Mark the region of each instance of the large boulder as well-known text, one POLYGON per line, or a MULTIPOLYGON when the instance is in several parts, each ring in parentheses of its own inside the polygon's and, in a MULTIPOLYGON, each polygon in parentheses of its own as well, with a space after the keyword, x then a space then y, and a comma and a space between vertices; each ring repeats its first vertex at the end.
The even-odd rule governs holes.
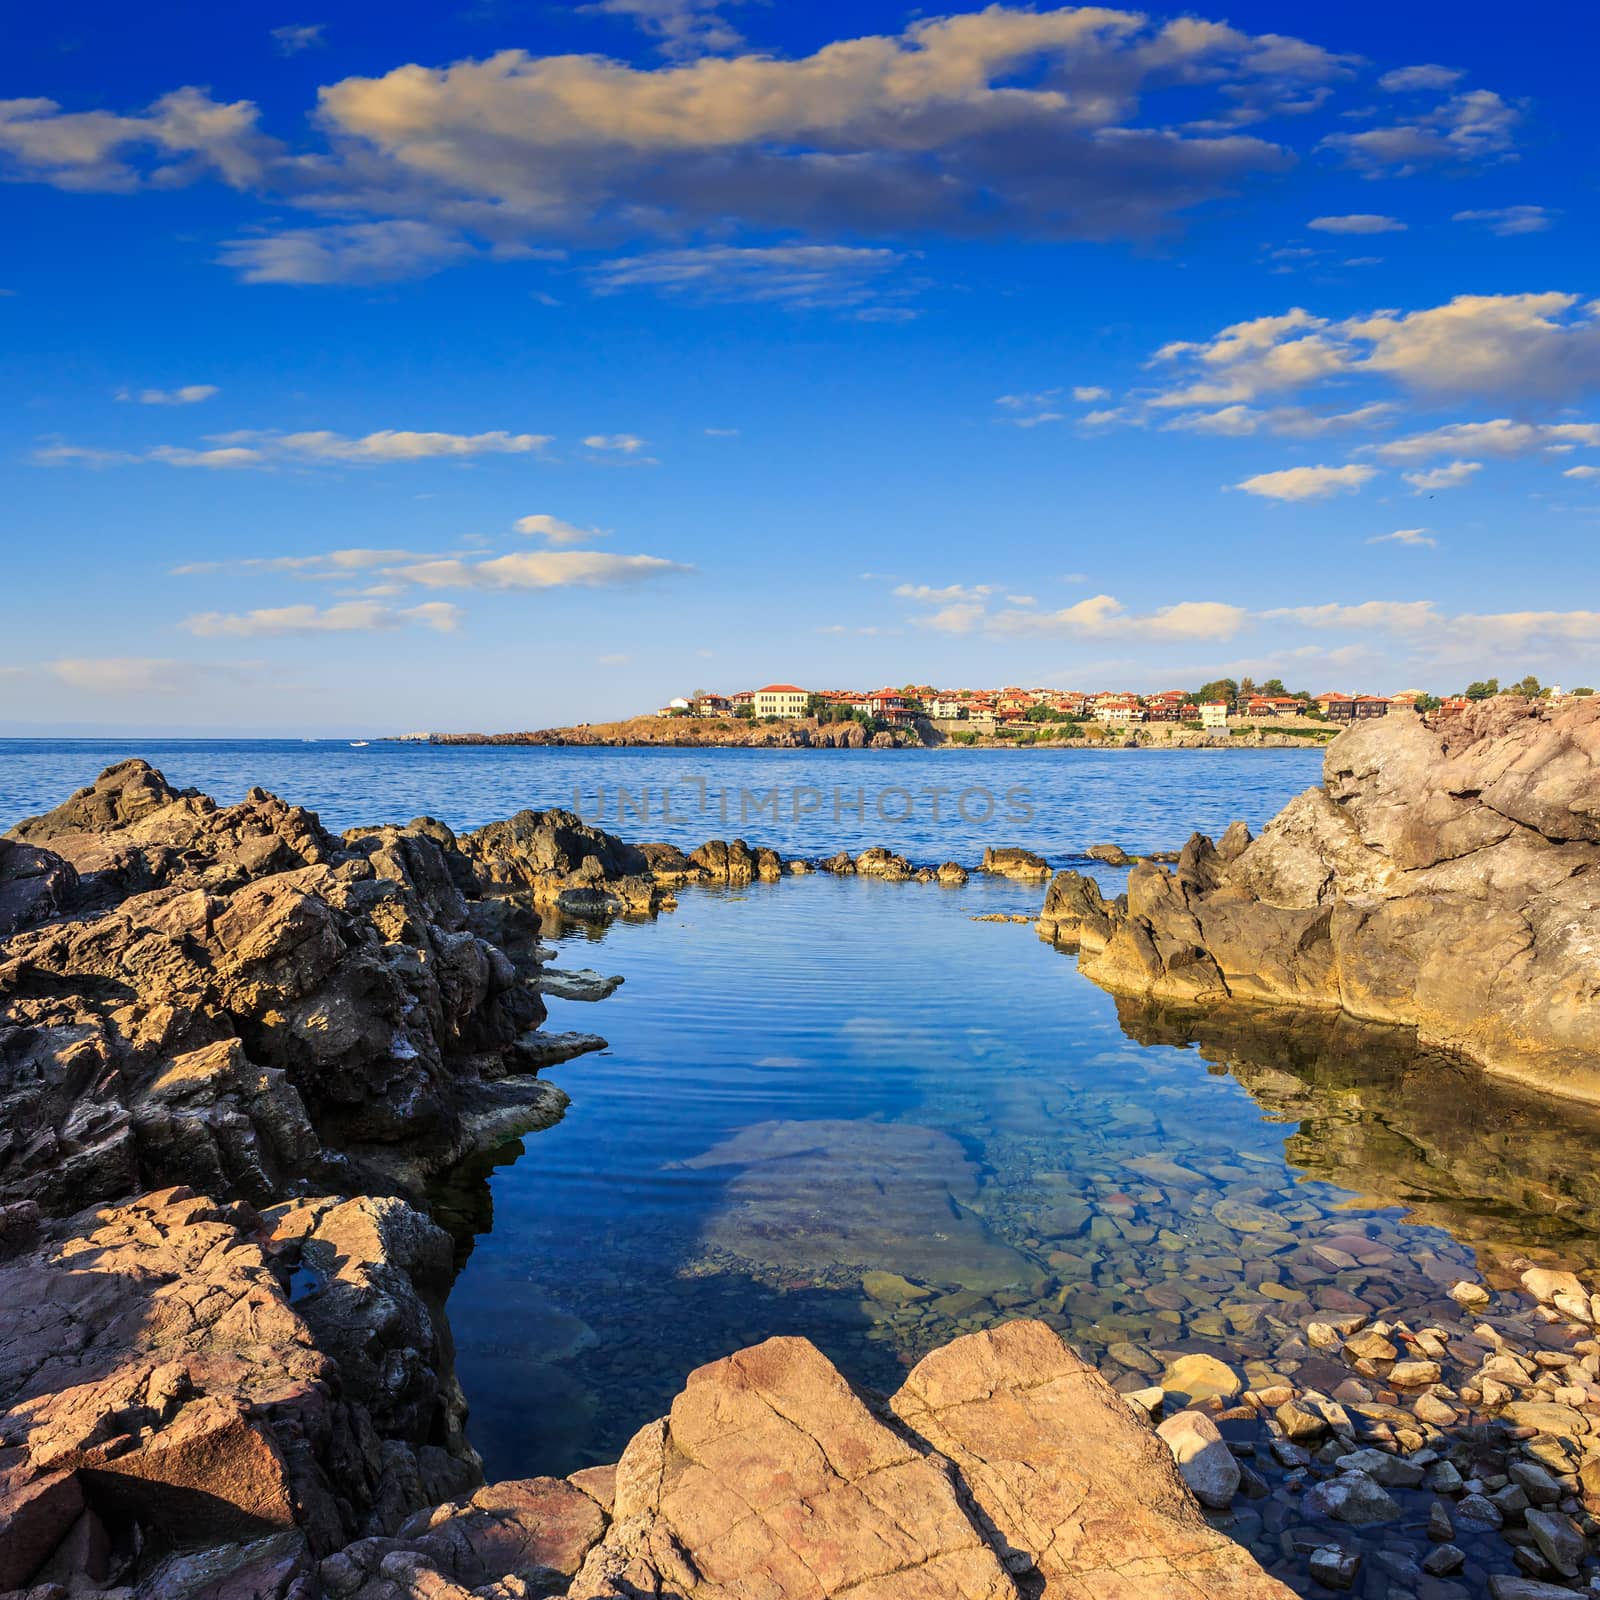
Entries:
POLYGON ((525 891, 536 904, 548 905, 578 919, 605 917, 622 913, 651 913, 671 904, 671 896, 653 874, 647 852, 591 825, 574 813, 554 808, 545 812, 526 810, 462 836, 458 842, 485 887, 497 891, 525 891))
POLYGON ((1125 898, 1109 903, 1077 875, 1058 874, 1047 897, 1040 933, 1078 951, 1081 971, 1117 993, 1211 1005, 1240 1001, 1340 1009, 1357 1018, 1415 1028, 1419 1041, 1471 1058, 1492 1071, 1576 1097, 1600 1101, 1600 702, 1586 698, 1556 706, 1504 696, 1469 709, 1425 718, 1403 712, 1355 726, 1328 746, 1322 785, 1296 798, 1253 841, 1238 824, 1218 845, 1196 834, 1172 872, 1147 862, 1133 869, 1125 898))
POLYGON ((879 1600, 1017 1600, 1023 1593, 1077 1600, 1131 1600, 1164 1593, 1193 1600, 1285 1600, 1290 1591, 1263 1573, 1245 1550, 1208 1526, 1167 1449, 1114 1391, 1040 1323, 1016 1322, 959 1340, 920 1361, 883 1413, 875 1413, 807 1340, 778 1337, 695 1371, 667 1417, 636 1434, 618 1466, 612 1524, 569 1590, 573 1600, 619 1600, 644 1594, 722 1600, 758 1593, 775 1600, 868 1594, 879 1600))

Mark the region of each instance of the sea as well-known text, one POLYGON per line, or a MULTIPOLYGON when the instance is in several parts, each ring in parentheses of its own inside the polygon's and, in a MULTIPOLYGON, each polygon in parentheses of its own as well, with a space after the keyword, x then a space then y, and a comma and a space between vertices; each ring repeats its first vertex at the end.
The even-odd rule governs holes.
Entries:
MULTIPOLYGON (((809 1336, 860 1386, 886 1393, 927 1349, 1006 1316, 1042 1316, 1123 1388, 1140 1387, 1179 1353, 1214 1353, 1259 1385, 1303 1359, 1300 1325, 1324 1298, 1418 1326, 1459 1311, 1445 1293, 1462 1276, 1508 1285, 1520 1260, 1600 1266, 1600 1124, 1417 1048, 1407 1035, 1291 1012, 1230 1016, 1114 999, 1034 933, 1042 886, 975 874, 963 888, 814 875, 736 889, 685 890, 655 919, 551 925, 554 964, 624 979, 602 1003, 551 999, 549 1027, 602 1033, 609 1047, 551 1070, 571 1104, 558 1125, 488 1153, 438 1185, 433 1209, 454 1233, 460 1268, 448 1305, 472 1436, 491 1478, 558 1473, 615 1459, 635 1429, 663 1413, 693 1367, 776 1333, 809 1336)), ((565 807, 628 837, 693 844, 735 836, 807 857, 883 844, 920 863, 977 865, 986 846, 1024 846, 1056 865, 1082 865, 1092 844, 1165 851, 1241 818, 1255 830, 1320 774, 1312 751, 673 751, 329 742, 0 741, 0 829, 57 802, 113 761, 135 754, 225 803, 260 785, 314 809, 332 829, 431 814, 461 831, 524 808, 565 807)), ((1236 1534, 1258 1545, 1277 1536, 1246 1506, 1236 1534)), ((1378 1549, 1386 1531, 1340 1530, 1378 1549)), ((1124 874, 1094 867, 1109 893, 1124 874)))

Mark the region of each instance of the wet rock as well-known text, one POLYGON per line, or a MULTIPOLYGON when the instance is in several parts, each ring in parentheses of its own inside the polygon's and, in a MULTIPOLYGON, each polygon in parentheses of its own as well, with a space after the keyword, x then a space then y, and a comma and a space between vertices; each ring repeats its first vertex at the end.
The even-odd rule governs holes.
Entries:
POLYGON ((944 862, 936 870, 936 880, 941 886, 954 887, 965 885, 968 881, 968 874, 965 868, 954 862, 944 862))
POLYGON ((860 853, 855 859, 855 870, 858 875, 879 878, 891 881, 906 881, 914 877, 914 870, 907 859, 882 847, 872 847, 860 853))
POLYGON ((1169 1447, 1185 1482, 1203 1505, 1224 1510, 1230 1505, 1241 1484, 1240 1467, 1210 1416, 1197 1410, 1184 1410, 1164 1420, 1155 1431, 1169 1447))
POLYGON ((1359 1472, 1387 1487, 1415 1487, 1423 1481, 1424 1467, 1379 1450, 1368 1448, 1340 1456, 1335 1464, 1341 1472, 1359 1472))
POLYGON ((1582 1531, 1571 1518, 1559 1512, 1530 1508, 1524 1515, 1524 1521, 1538 1548, 1558 1574, 1574 1578, 1588 1554, 1588 1546, 1582 1531))
POLYGON ((1316 1484, 1305 1496, 1305 1508, 1313 1514, 1357 1526, 1396 1520, 1401 1516, 1401 1509, 1384 1488, 1362 1472, 1353 1471, 1340 1474, 1316 1484))
POLYGON ((1466 1559, 1465 1553, 1458 1547, 1452 1544, 1446 1543, 1437 1545, 1424 1556, 1421 1565, 1424 1571, 1433 1576, 1445 1576, 1458 1571, 1465 1565, 1466 1559))
POLYGON ((1396 1362, 1387 1374, 1388 1381, 1395 1388, 1421 1388, 1438 1382, 1441 1376, 1441 1368, 1439 1362, 1428 1360, 1404 1360, 1396 1362))
POLYGON ((1214 1398, 1230 1399, 1239 1394, 1244 1386, 1240 1377, 1228 1364, 1213 1356, 1202 1353, 1193 1353, 1179 1357, 1170 1363, 1162 1375, 1160 1385, 1165 1392, 1180 1395, 1192 1403, 1214 1398))
POLYGON ((896 1270, 925 1283, 956 1284, 980 1294, 1038 1280, 1039 1272, 1023 1255, 998 1241, 970 1205, 977 1197, 977 1172, 956 1141, 943 1133, 910 1125, 821 1120, 757 1123, 684 1164, 690 1168, 740 1168, 726 1183, 723 1204, 706 1223, 706 1242, 762 1269, 820 1275, 837 1271, 896 1270))
POLYGON ((1489 1592, 1492 1600, 1571 1600, 1572 1590, 1564 1586, 1526 1578, 1496 1573, 1489 1577, 1489 1592))
POLYGON ((1448 1292, 1451 1298, 1464 1307, 1470 1310, 1476 1310, 1488 1304, 1491 1298, 1490 1292, 1481 1284, 1463 1279, 1451 1286, 1448 1292))
MULTIPOLYGON (((575 813, 556 809, 545 811, 526 810, 459 837, 459 846, 485 887, 497 891, 527 891, 536 903, 554 905, 574 917, 659 910, 671 899, 668 889, 654 878, 649 858, 642 850, 588 824, 575 813)), ((714 875, 697 853, 689 860, 714 875)))
POLYGON ((1121 847, 1113 843, 1102 843, 1089 846, 1084 853, 1086 858, 1114 867, 1123 867, 1131 865, 1133 860, 1121 847))
POLYGON ((934 1291, 924 1286, 914 1284, 899 1274, 875 1269, 862 1275, 862 1288, 870 1299, 892 1304, 910 1304, 930 1298, 934 1291))
POLYGON ((1393 1361, 1398 1355, 1398 1349, 1389 1339, 1375 1330, 1364 1330, 1346 1339, 1344 1347, 1347 1353, 1354 1358, 1371 1362, 1393 1361))
POLYGON ((1362 1556, 1360 1551, 1347 1549, 1338 1545, 1325 1545, 1312 1550, 1308 1562, 1308 1569, 1312 1578, 1329 1589, 1344 1591, 1352 1589, 1361 1565, 1362 1556))
POLYGON ((70 862, 46 849, 7 838, 0 838, 0 937, 30 924, 47 920, 68 910, 79 894, 79 876, 70 862))
POLYGON ((542 994, 563 999, 592 1002, 608 998, 624 981, 623 976, 605 976, 591 969, 564 970, 547 966, 541 969, 538 988, 542 994))
POLYGON ((1051 870, 1044 858, 1030 851, 1014 847, 990 847, 985 849, 980 868, 982 872, 1027 881, 1041 880, 1050 877, 1051 870))

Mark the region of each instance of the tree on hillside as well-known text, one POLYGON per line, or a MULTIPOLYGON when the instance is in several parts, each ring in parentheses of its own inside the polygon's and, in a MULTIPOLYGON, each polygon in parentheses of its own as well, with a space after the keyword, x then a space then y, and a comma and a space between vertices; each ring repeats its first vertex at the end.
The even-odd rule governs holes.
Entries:
POLYGON ((1487 680, 1476 681, 1468 685, 1464 692, 1466 698, 1476 701, 1491 698, 1499 694, 1500 690, 1498 678, 1491 678, 1487 680))
POLYGON ((1286 697, 1289 693, 1280 677, 1271 677, 1261 687, 1259 692, 1264 695, 1275 697, 1286 697))
POLYGON ((1542 697, 1547 693, 1536 676, 1528 674, 1508 691, 1529 699, 1537 699, 1542 697))
POLYGON ((1209 682, 1196 691, 1193 697, 1196 703, 1202 703, 1220 701, 1230 705, 1240 696, 1241 685, 1230 677, 1209 682))
POLYGON ((1585 697, 1594 695, 1595 691, 1592 687, 1586 686, 1580 686, 1572 690, 1572 695, 1585 697))

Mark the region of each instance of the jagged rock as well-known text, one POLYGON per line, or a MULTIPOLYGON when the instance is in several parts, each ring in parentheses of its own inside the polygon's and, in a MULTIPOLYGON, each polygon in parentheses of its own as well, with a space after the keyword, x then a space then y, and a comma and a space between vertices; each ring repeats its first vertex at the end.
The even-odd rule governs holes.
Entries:
MULTIPOLYGON (((32 1198, 53 1216, 172 1182, 265 1204, 297 1176, 332 1186, 349 1180, 352 1163, 403 1184, 465 1153, 472 1107, 487 1098, 503 1113, 507 1093, 485 1091, 520 1065, 515 1047, 543 1017, 543 1006, 506 954, 474 933, 462 882, 475 882, 443 825, 426 820, 331 838, 312 814, 256 789, 238 806, 221 808, 191 791, 178 792, 144 762, 122 762, 59 808, 17 828, 77 865, 82 885, 72 914, 0 941, 0 1105, 0 1202, 32 1198)), ((546 1113, 543 1090, 530 1094, 530 1124, 546 1113)))
POLYGON ((1211 1417, 1203 1412, 1190 1409, 1179 1412, 1163 1421, 1155 1431, 1172 1452, 1184 1481, 1204 1505, 1218 1509, 1227 1509, 1241 1484, 1241 1469, 1211 1417))
POLYGON ((980 868, 982 872, 1028 881, 1041 880, 1050 876, 1050 867, 1044 859, 1031 851, 1014 847, 987 847, 984 852, 980 868))
POLYGON ((454 1389, 445 1345, 420 1349, 406 1337, 429 1332, 406 1318, 406 1304, 416 1305, 414 1240, 430 1240, 436 1289, 451 1260, 445 1236, 398 1201, 324 1202, 294 1245, 261 1231, 261 1219, 244 1203, 219 1206, 182 1188, 72 1219, 58 1238, 0 1268, 0 1303, 8 1309, 0 1341, 0 1585, 20 1588, 42 1570, 88 1510, 102 1528, 104 1564, 127 1576, 171 1548, 290 1534, 325 1553, 357 1534, 387 1531, 418 1506, 469 1481, 477 1462, 441 1413, 454 1389), (344 1333, 313 1329, 288 1294, 291 1260, 314 1240, 327 1247, 346 1295, 323 1291, 344 1333), (429 1359, 437 1363, 426 1386, 396 1382, 399 1370, 418 1371, 429 1359))
POLYGON ((776 1600, 860 1592, 882 1600, 1014 1600, 1022 1591, 1012 1574, 1032 1574, 1027 1592, 1112 1600, 1169 1592, 1198 1599, 1285 1600, 1290 1592, 1263 1573, 1246 1551, 1206 1525, 1167 1451, 1113 1391, 1040 1323, 1015 1322, 958 1340, 922 1360, 888 1404, 904 1433, 886 1428, 808 1341, 780 1337, 697 1370, 665 1419, 637 1433, 618 1466, 613 1523, 572 1584, 571 1600, 615 1600, 643 1594, 722 1600, 757 1592, 776 1600))
POLYGON ((458 844, 484 886, 491 891, 524 890, 539 904, 553 905, 567 915, 582 919, 628 913, 654 913, 671 903, 670 892, 653 876, 648 853, 588 824, 575 813, 554 809, 541 812, 528 809, 460 837, 458 844))
POLYGON ((914 873, 912 866, 904 856, 892 852, 883 847, 872 847, 858 854, 854 863, 857 875, 875 877, 891 881, 906 881, 913 877, 914 873))
POLYGON ((1132 870, 1125 900, 1109 904, 1059 874, 1039 927, 1044 936, 1078 948, 1081 971, 1116 992, 1208 1004, 1249 1001, 1342 1009, 1362 1019, 1414 1027, 1420 1039, 1547 1089, 1600 1101, 1600 840, 1600 703, 1585 698, 1556 707, 1504 696, 1461 712, 1373 719, 1340 735, 1327 749, 1323 785, 1291 801, 1257 839, 1232 828, 1218 847, 1199 834, 1189 840, 1173 873, 1145 861, 1132 870))
POLYGON ((541 971, 538 981, 540 993, 562 999, 593 1002, 608 998, 625 981, 621 975, 607 976, 591 969, 564 970, 546 966, 541 971))
POLYGON ((1131 865, 1134 858, 1129 856, 1121 847, 1113 843, 1103 843, 1090 846, 1084 852, 1086 858, 1111 866, 1120 867, 1131 865))
POLYGON ((819 871, 842 876, 854 875, 856 871, 855 859, 846 851, 842 851, 817 863, 819 871))
POLYGON ((936 880, 941 886, 958 887, 966 884, 969 876, 965 868, 954 862, 945 862, 936 869, 936 880))
POLYGON ((743 886, 755 880, 759 865, 756 853, 740 838, 730 842, 719 840, 708 841, 690 854, 689 861, 703 873, 706 881, 729 886, 743 886))
POLYGON ((74 902, 79 890, 79 877, 72 864, 50 850, 8 838, 0 838, 0 937, 29 924, 47 920, 64 912, 74 902))

